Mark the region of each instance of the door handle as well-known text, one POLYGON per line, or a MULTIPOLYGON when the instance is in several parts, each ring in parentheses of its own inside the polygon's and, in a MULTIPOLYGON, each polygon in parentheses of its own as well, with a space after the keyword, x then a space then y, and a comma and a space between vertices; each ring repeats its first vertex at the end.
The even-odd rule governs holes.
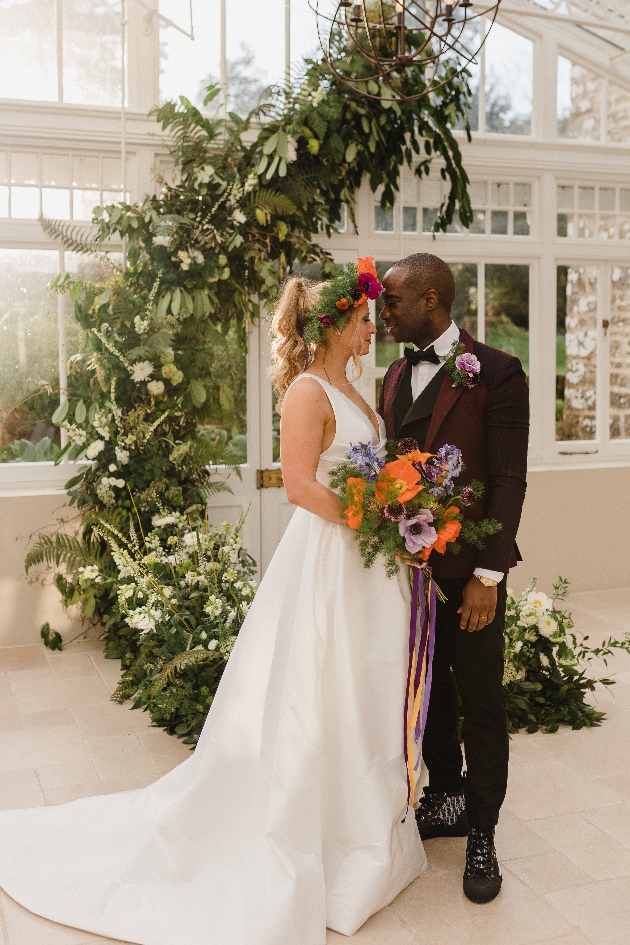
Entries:
POLYGON ((281 468, 277 467, 276 468, 266 469, 260 469, 256 471, 256 489, 275 488, 282 488, 284 484, 281 468))

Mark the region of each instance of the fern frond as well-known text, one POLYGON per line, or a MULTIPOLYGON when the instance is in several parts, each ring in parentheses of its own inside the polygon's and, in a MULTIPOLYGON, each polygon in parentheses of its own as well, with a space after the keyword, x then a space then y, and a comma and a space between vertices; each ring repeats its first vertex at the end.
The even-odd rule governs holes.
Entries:
POLYGON ((280 193, 269 188, 259 188, 252 191, 250 198, 250 205, 259 207, 271 213, 279 216, 296 214, 297 210, 295 203, 286 194, 280 193))
POLYGON ((151 691, 152 698, 168 684, 173 682, 177 673, 181 672, 186 669, 204 662, 210 662, 218 658, 223 658, 217 650, 210 651, 201 649, 203 650, 196 650, 184 651, 176 655, 162 670, 157 677, 151 691))
POLYGON ((69 250, 81 254, 91 254, 103 252, 103 247, 100 241, 95 240, 96 228, 92 226, 86 228, 85 224, 79 224, 61 221, 41 216, 40 222, 45 234, 54 240, 62 243, 69 250))
POLYGON ((33 567, 44 563, 48 565, 58 567, 63 564, 70 570, 74 570, 81 566, 93 564, 99 568, 102 555, 101 551, 95 542, 87 541, 83 542, 77 538, 63 533, 57 533, 53 536, 43 535, 37 541, 27 554, 25 560, 25 569, 27 573, 33 567))

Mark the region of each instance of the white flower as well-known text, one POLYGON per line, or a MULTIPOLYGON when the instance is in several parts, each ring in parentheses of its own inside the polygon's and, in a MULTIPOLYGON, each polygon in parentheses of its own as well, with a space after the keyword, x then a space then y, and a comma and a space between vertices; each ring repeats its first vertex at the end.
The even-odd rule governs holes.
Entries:
POLYGON ((200 639, 204 640, 207 638, 207 634, 206 631, 201 631, 200 634, 200 639))
POLYGON ((526 600, 529 605, 540 612, 545 612, 551 609, 552 605, 552 601, 544 592, 538 591, 532 591, 527 596, 526 600))
POLYGON ((211 651, 217 648, 218 642, 216 639, 212 639, 207 645, 207 649, 211 651))
POLYGON ((258 186, 258 178, 255 174, 249 176, 246 180, 243 189, 244 194, 248 194, 255 188, 258 186))
POLYGON ((129 617, 129 624, 132 628, 140 630, 142 634, 146 633, 155 629, 155 622, 145 611, 137 611, 129 617))
POLYGON ((170 242, 170 238, 166 236, 162 236, 158 235, 153 237, 152 241, 153 245, 158 246, 163 246, 168 247, 170 242))
POLYGON ((557 621, 549 615, 542 615, 538 621, 538 630, 541 635, 547 638, 551 637, 557 630, 558 626, 557 621))
POLYGON ((140 315, 136 315, 134 319, 134 325, 135 329, 138 334, 144 334, 148 330, 149 324, 149 318, 142 319, 140 315))
POLYGON ((99 571, 97 567, 90 565, 79 568, 79 573, 81 573, 84 578, 93 580, 99 577, 99 571))
POLYGON ((523 646, 523 642, 518 640, 514 647, 514 653, 516 654, 520 652, 523 646))
POLYGON ((295 161, 297 157, 297 142, 293 137, 289 136, 287 140, 287 151, 286 162, 291 163, 295 161))
POLYGON ((112 463, 113 464, 110 464, 108 468, 110 472, 115 472, 117 471, 117 467, 116 464, 112 463))
POLYGON ((170 524, 174 524, 176 521, 176 517, 173 515, 160 516, 154 515, 152 518, 152 524, 154 528, 161 527, 170 524))
POLYGON ((104 441, 100 440, 96 440, 89 446, 86 452, 86 457, 89 459, 93 459, 104 449, 105 445, 104 441))
POLYGON ((200 250, 195 250, 192 255, 193 260, 194 260, 197 264, 202 265, 204 261, 204 257, 200 250))
POLYGON ((175 261, 179 259, 181 266, 182 270, 186 271, 190 268, 191 260, 190 256, 186 251, 180 250, 177 254, 175 261))
POLYGON ((224 605, 223 600, 211 594, 203 610, 212 618, 215 618, 221 615, 224 605))
POLYGON ((189 532, 183 535, 182 539, 184 546, 189 547, 195 546, 197 542, 197 532, 189 532))
POLYGON ((133 364, 131 370, 131 377, 134 382, 139 383, 148 380, 155 369, 153 364, 150 361, 146 360, 144 361, 140 361, 133 364))
POLYGON ((119 479, 115 479, 112 484, 118 487, 119 488, 123 488, 125 485, 125 480, 120 478, 119 479))
POLYGON ((122 464, 127 464, 129 460, 129 451, 116 447, 115 452, 117 461, 122 464))
POLYGON ((232 218, 236 223, 240 224, 244 224, 247 220, 246 216, 240 209, 236 209, 232 214, 232 218))
POLYGON ((536 610, 526 607, 521 612, 520 618, 517 623, 521 626, 526 627, 537 625, 539 615, 536 610))
POLYGON ((161 395, 164 391, 164 385, 163 381, 159 380, 153 380, 155 381, 150 381, 147 385, 148 392, 153 396, 157 396, 161 395))
POLYGON ((548 658, 545 654, 541 653, 540 655, 539 653, 539 659, 540 665, 546 668, 550 667, 550 662, 548 658))

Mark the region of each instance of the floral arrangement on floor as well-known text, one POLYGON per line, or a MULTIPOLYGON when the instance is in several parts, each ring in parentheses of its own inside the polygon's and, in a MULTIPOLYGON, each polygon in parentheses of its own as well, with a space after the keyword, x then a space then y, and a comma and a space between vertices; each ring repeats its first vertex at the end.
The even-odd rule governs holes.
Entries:
MULTIPOLYGON (((210 526, 196 516, 163 510, 152 519, 152 530, 143 538, 131 524, 129 538, 103 520, 95 529, 108 544, 117 570, 114 586, 121 611, 136 640, 136 658, 124 673, 112 698, 121 703, 135 696, 134 708, 143 708, 150 713, 153 723, 182 738, 189 744, 196 743, 237 635, 255 593, 254 562, 241 546, 242 519, 235 525, 210 526)), ((111 581, 110 575, 100 575, 97 568, 89 566, 79 570, 85 579, 111 581)))
POLYGON ((600 725, 606 715, 585 702, 586 694, 595 690, 596 684, 611 686, 615 681, 609 678, 593 679, 588 677, 586 664, 594 658, 601 658, 606 662, 616 648, 630 652, 630 633, 622 640, 610 638, 598 647, 589 647, 587 636, 579 640, 572 630, 574 626, 570 612, 562 607, 568 592, 568 581, 559 577, 550 596, 538 590, 535 579, 518 600, 509 589, 506 610, 505 666, 504 676, 510 732, 516 732, 523 728, 529 733, 540 731, 555 733, 561 724, 571 725, 573 729, 600 725))
POLYGON ((452 445, 442 446, 436 454, 421 452, 416 441, 409 437, 395 445, 395 452, 389 462, 379 458, 371 445, 366 443, 351 445, 346 460, 331 471, 330 484, 340 497, 349 526, 354 531, 366 567, 370 567, 378 555, 383 555, 387 574, 391 576, 397 572, 401 561, 422 566, 432 551, 457 553, 460 548, 458 537, 481 549, 484 538, 500 530, 500 523, 490 519, 475 521, 464 519, 463 510, 483 495, 483 486, 475 481, 462 488, 456 487, 454 481, 464 469, 461 451, 452 445))

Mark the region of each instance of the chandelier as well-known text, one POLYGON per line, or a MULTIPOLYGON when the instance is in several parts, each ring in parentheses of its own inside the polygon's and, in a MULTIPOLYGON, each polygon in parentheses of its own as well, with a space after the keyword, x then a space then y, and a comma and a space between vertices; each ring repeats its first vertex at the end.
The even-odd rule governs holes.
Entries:
POLYGON ((401 102, 418 100, 441 87, 469 66, 477 63, 476 58, 496 17, 501 0, 454 0, 450 3, 443 0, 336 0, 327 7, 335 13, 322 13, 325 0, 315 0, 320 43, 329 66, 336 77, 367 98, 401 102))

